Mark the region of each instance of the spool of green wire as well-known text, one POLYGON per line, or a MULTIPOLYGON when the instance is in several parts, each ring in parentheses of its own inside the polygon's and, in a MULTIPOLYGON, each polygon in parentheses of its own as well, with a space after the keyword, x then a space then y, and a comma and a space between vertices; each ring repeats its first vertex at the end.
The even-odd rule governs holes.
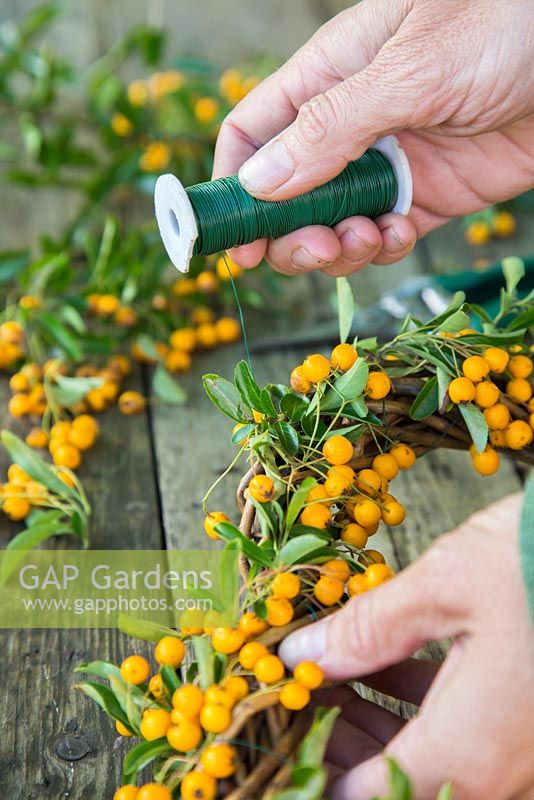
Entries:
POLYGON ((187 271, 191 255, 208 255, 263 238, 275 239, 307 225, 323 225, 331 227, 350 216, 359 215, 373 218, 392 210, 407 213, 411 200, 411 179, 407 160, 394 137, 388 137, 363 154, 361 158, 348 164, 344 171, 327 183, 291 200, 270 202, 255 199, 244 190, 236 175, 200 184, 184 189, 178 179, 171 175, 163 175, 157 181, 155 194, 156 214, 162 238, 172 261, 179 270, 187 271))

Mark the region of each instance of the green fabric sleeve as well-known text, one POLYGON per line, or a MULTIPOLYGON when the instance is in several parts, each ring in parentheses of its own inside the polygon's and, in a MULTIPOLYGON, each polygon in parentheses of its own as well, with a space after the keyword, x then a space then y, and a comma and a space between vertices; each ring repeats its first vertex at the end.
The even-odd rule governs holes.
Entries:
POLYGON ((532 472, 526 484, 520 522, 520 537, 519 541, 521 565, 526 589, 531 616, 534 623, 534 472, 532 472))

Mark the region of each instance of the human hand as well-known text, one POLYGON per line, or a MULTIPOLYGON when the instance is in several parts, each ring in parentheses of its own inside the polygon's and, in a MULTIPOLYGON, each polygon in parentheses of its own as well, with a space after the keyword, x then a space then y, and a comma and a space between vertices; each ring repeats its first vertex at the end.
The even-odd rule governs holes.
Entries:
POLYGON ((469 213, 514 196, 534 186, 534 18, 531 0, 436 0, 364 0, 324 25, 286 64, 252 91, 228 116, 222 125, 216 148, 214 178, 238 172, 242 184, 252 195, 268 201, 291 198, 331 179, 382 135, 397 133, 410 162, 414 181, 414 204, 408 217, 386 213, 374 222, 359 216, 342 221, 333 230, 320 226, 307 227, 274 241, 263 240, 232 250, 232 257, 246 268, 256 265, 264 256, 280 273, 293 274, 317 269, 334 276, 347 275, 371 262, 388 265, 408 255, 419 237, 455 216, 469 213))
POLYGON ((388 583, 352 599, 340 612, 290 635, 281 645, 279 653, 288 666, 310 659, 319 662, 327 679, 342 680, 357 678, 390 694, 422 704, 417 716, 408 723, 352 694, 350 702, 344 695, 338 729, 326 758, 344 773, 336 782, 331 793, 332 800, 365 800, 388 792, 387 768, 382 751, 395 758, 413 779, 417 800, 434 800, 441 783, 453 779, 457 800, 532 800, 534 796, 534 629, 529 615, 519 561, 518 534, 521 495, 514 494, 471 517, 453 533, 440 537, 424 556, 388 583), (404 660, 431 640, 454 639, 446 659, 435 678, 429 663, 404 660))

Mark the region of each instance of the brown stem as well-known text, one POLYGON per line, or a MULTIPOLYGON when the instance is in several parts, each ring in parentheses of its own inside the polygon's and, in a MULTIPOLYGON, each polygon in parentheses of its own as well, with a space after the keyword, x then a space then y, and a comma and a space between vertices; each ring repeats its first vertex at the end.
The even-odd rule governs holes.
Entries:
POLYGON ((519 405, 515 403, 511 400, 504 396, 501 396, 501 402, 508 407, 511 412, 513 417, 521 419, 528 421, 529 417, 529 413, 519 405))

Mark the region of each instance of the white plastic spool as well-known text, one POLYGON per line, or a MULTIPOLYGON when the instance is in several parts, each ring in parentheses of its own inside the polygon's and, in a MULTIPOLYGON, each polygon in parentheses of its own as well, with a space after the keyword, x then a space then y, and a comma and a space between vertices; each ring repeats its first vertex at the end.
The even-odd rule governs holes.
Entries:
MULTIPOLYGON (((155 212, 161 236, 170 259, 176 268, 183 273, 188 272, 190 262, 198 235, 198 229, 192 205, 182 183, 173 174, 164 174, 157 179, 155 187, 155 212)), ((396 137, 392 135, 379 140, 372 146, 381 152, 391 163, 398 185, 397 199, 392 211, 401 214, 407 214, 411 207, 413 191, 412 176, 408 160, 396 137)))

